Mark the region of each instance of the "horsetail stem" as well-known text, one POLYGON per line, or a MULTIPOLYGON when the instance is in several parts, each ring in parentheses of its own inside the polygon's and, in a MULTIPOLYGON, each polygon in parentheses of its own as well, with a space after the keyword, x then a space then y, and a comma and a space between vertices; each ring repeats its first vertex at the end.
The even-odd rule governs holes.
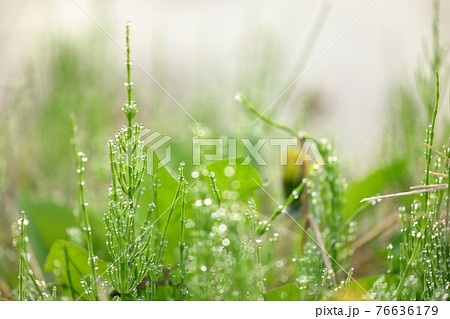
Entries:
POLYGON ((286 211, 287 207, 295 200, 306 186, 318 172, 319 168, 320 167, 316 166, 311 171, 306 178, 304 178, 300 184, 294 189, 285 201, 285 202, 277 207, 267 222, 260 224, 257 231, 257 235, 261 236, 265 233, 268 228, 269 223, 286 211))
POLYGON ((209 175, 211 182, 210 184, 217 201, 218 205, 220 206, 222 201, 221 198, 219 189, 217 186, 215 175, 214 171, 213 173, 212 171, 209 175))
POLYGON ((184 283, 186 274, 185 269, 184 257, 184 253, 186 246, 184 235, 185 227, 185 217, 186 201, 187 187, 187 183, 184 178, 182 182, 183 184, 182 189, 181 202, 181 206, 180 229, 180 241, 179 245, 180 253, 180 272, 179 297, 182 301, 185 293, 184 288, 184 283))
POLYGON ((131 80, 131 64, 132 64, 130 52, 130 34, 131 24, 129 21, 126 26, 126 53, 127 57, 126 61, 127 77, 127 82, 125 82, 125 86, 127 91, 127 101, 124 105, 123 110, 128 122, 128 128, 130 133, 129 138, 131 138, 131 129, 133 125, 132 120, 135 116, 137 111, 136 103, 132 100, 132 91, 133 83, 131 80))
POLYGON ((127 79, 125 85, 127 92, 127 100, 122 109, 127 120, 127 126, 123 126, 117 133, 115 140, 110 140, 108 144, 109 148, 110 165, 112 184, 109 189, 109 195, 110 199, 108 212, 103 215, 107 229, 106 240, 108 252, 116 262, 107 270, 112 284, 122 300, 132 299, 132 295, 136 290, 153 262, 153 255, 143 253, 148 250, 151 238, 149 232, 151 226, 146 222, 137 229, 135 219, 139 191, 146 172, 148 156, 146 149, 141 139, 142 126, 132 123, 137 111, 136 105, 131 96, 133 82, 131 80, 130 31, 130 22, 126 26, 126 51, 127 57, 126 61, 127 79))
POLYGON ((72 134, 71 141, 73 152, 75 156, 76 166, 76 171, 78 179, 78 198, 79 212, 77 217, 81 222, 81 228, 85 235, 85 239, 88 252, 88 263, 92 273, 93 287, 93 295, 95 300, 98 300, 97 277, 97 256, 95 256, 92 235, 92 231, 87 210, 88 203, 85 200, 85 182, 84 180, 85 164, 88 160, 87 154, 79 151, 79 147, 77 137, 78 130, 74 114, 71 114, 72 134))
POLYGON ((95 256, 92 237, 92 231, 87 210, 88 203, 85 200, 85 193, 84 189, 85 183, 84 178, 85 164, 88 160, 86 154, 82 152, 77 152, 76 157, 78 181, 78 198, 80 213, 82 220, 82 229, 85 234, 86 242, 88 253, 88 263, 91 269, 92 275, 92 280, 94 284, 92 286, 94 299, 98 301, 97 276, 97 256, 95 256))
MULTIPOLYGON (((409 273, 410 268, 415 261, 418 256, 422 243, 422 238, 418 238, 414 247, 411 255, 400 278, 399 282, 396 289, 395 296, 398 300, 401 294, 403 285, 409 273)), ((436 87, 435 106, 433 112, 431 116, 431 123, 427 129, 427 136, 426 140, 428 145, 433 146, 435 126, 438 108, 439 106, 440 91, 439 84, 439 74, 437 69, 435 73, 436 79, 436 87)), ((431 159, 432 149, 428 147, 426 151, 426 156, 425 185, 430 185, 430 175, 431 159)), ((429 193, 426 192, 424 195, 424 217, 427 214, 429 206, 429 193)), ((420 228, 420 233, 423 234, 427 231, 427 219, 421 219, 420 228)))
POLYGON ((19 283, 19 301, 23 301, 24 299, 24 279, 26 251, 25 248, 25 211, 21 211, 21 216, 19 220, 19 231, 18 250, 20 259, 19 260, 19 277, 18 275, 19 283))
POLYGON ((270 125, 274 127, 282 130, 286 132, 295 137, 299 137, 299 134, 292 129, 282 124, 276 122, 256 109, 256 108, 242 93, 238 93, 235 97, 236 100, 244 105, 250 111, 260 118, 265 122, 270 125))
MULTIPOLYGON (((425 185, 430 185, 430 172, 432 153, 432 149, 434 141, 434 134, 438 108, 439 104, 440 94, 440 87, 439 74, 438 70, 435 71, 436 83, 436 87, 435 106, 433 112, 431 116, 431 124, 429 127, 427 137, 427 144, 431 146, 426 148, 426 156, 425 185)), ((428 204, 429 193, 425 193, 424 198, 425 211, 427 212, 428 204)))
POLYGON ((26 277, 29 277, 29 280, 33 285, 38 293, 41 300, 46 300, 49 296, 49 295, 45 288, 45 282, 37 279, 31 266, 29 262, 30 256, 28 252, 28 238, 26 234, 26 227, 28 223, 25 211, 21 211, 21 216, 19 217, 16 241, 17 243, 17 250, 20 258, 19 261, 19 273, 18 277, 19 281, 19 301, 25 300, 25 281, 26 277))
POLYGON ((310 139, 316 142, 316 140, 304 132, 297 132, 289 127, 275 121, 271 118, 265 115, 258 110, 242 93, 238 93, 235 97, 236 100, 241 103, 250 111, 261 119, 268 124, 273 127, 285 131, 293 137, 300 139, 310 139))

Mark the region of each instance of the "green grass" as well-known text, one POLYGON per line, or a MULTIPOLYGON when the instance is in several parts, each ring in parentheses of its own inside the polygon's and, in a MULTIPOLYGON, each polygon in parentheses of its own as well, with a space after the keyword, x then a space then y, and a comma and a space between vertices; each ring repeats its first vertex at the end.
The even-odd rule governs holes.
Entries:
MULTIPOLYGON (((240 149, 233 166, 228 159, 191 166, 186 155, 186 145, 175 156, 176 175, 168 167, 159 167, 158 157, 149 164, 148 149, 143 140, 144 126, 138 122, 142 113, 132 96, 140 97, 138 87, 134 90, 131 76, 130 25, 126 29, 126 101, 123 106, 122 126, 108 142, 107 136, 116 124, 113 115, 118 113, 115 90, 101 90, 101 67, 96 63, 85 65, 82 53, 72 44, 57 46, 49 62, 53 80, 44 99, 36 101, 41 111, 25 137, 21 137, 12 122, 10 132, 26 149, 33 161, 14 154, 4 159, 18 167, 18 194, 7 194, 24 210, 13 224, 12 238, 17 254, 5 242, 12 239, 3 235, 0 256, 14 256, 0 270, 0 290, 3 298, 22 300, 373 300, 449 300, 449 231, 450 189, 441 185, 449 185, 450 157, 448 119, 439 120, 440 94, 446 88, 439 82, 448 69, 439 40, 438 24, 439 2, 434 1, 434 13, 432 59, 419 67, 415 89, 402 87, 393 116, 396 125, 388 133, 384 148, 391 150, 387 159, 361 180, 347 182, 341 172, 341 163, 328 140, 312 136, 280 123, 260 111, 260 96, 251 101, 239 93, 237 99, 251 122, 260 117, 262 125, 229 135, 256 137, 255 131, 276 130, 302 142, 307 138, 315 141, 325 164, 321 167, 305 164, 290 181, 283 181, 289 188, 284 196, 272 187, 274 173, 267 179, 264 172, 277 169, 242 164, 247 153, 240 149), (439 189, 419 195, 360 204, 362 198, 405 188, 415 184, 424 170, 422 186, 441 184, 439 189), (382 212, 398 211, 400 221, 394 231, 384 228, 382 212), (360 266, 362 250, 377 269, 360 266), (425 146, 421 132, 426 127, 425 146), (154 174, 147 174, 150 164, 154 174)), ((17 97, 17 110, 7 115, 20 119, 30 112, 30 103, 26 97, 17 97)), ((209 130, 212 136, 219 133, 207 127, 197 128, 192 136, 201 136, 209 130)), ((0 193, 6 198, 6 190, 2 186, 0 193)), ((29 94, 40 90, 33 85, 29 94)), ((251 97, 259 94, 248 88, 251 97)), ((247 75, 255 82, 256 73, 247 75)))

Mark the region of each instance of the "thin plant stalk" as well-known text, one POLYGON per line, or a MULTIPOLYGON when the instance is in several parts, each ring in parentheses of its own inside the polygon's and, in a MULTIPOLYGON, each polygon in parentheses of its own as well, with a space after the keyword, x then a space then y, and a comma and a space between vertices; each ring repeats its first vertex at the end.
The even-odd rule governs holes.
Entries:
MULTIPOLYGON (((132 64, 130 52, 130 33, 131 23, 127 23, 126 28, 126 52, 127 58, 126 63, 127 77, 127 81, 125 84, 127 91, 127 105, 130 106, 133 104, 132 97, 132 89, 133 83, 131 80, 131 64, 132 64)), ((128 127, 131 131, 132 125, 133 127, 132 122, 133 117, 129 117, 127 116, 128 123, 128 127)))
POLYGON ((265 233, 267 229, 267 225, 281 214, 285 212, 286 212, 287 207, 297 198, 294 197, 298 196, 306 186, 312 179, 317 173, 319 169, 318 167, 314 167, 308 175, 291 193, 285 201, 285 202, 275 209, 275 210, 267 222, 268 223, 264 223, 259 226, 257 231, 257 235, 261 236, 265 233))
POLYGON ((166 237, 168 228, 171 218, 173 214, 176 203, 180 197, 181 190, 183 186, 184 175, 183 173, 185 164, 186 163, 182 162, 179 168, 180 172, 179 179, 179 183, 174 200, 170 208, 168 216, 166 220, 166 221, 161 238, 160 244, 156 259, 156 266, 158 267, 164 252, 166 237))
MULTIPOLYGON (((269 117, 263 114, 259 111, 256 108, 242 93, 238 93, 235 98, 245 106, 247 107, 247 109, 253 113, 265 122, 270 125, 274 127, 282 130, 286 132, 295 137, 300 138, 299 134, 290 128, 273 120, 269 117)), ((302 138, 310 138, 303 135, 302 138)))
MULTIPOLYGON (((430 129, 428 133, 427 143, 430 147, 426 147, 426 158, 425 185, 430 185, 430 171, 432 154, 432 150, 434 139, 435 124, 436 122, 438 108, 439 104, 440 94, 440 87, 439 74, 436 69, 436 90, 435 105, 432 116, 432 120, 430 129)), ((424 196, 425 211, 427 211, 428 205, 429 194, 427 192, 424 196)))
POLYGON ((221 199, 220 192, 217 186, 216 182, 215 173, 213 172, 212 171, 209 175, 211 182, 210 184, 212 188, 212 190, 216 198, 218 206, 220 207, 222 201, 221 199))
POLYGON ((248 202, 250 207, 249 214, 249 220, 251 233, 252 237, 252 241, 254 245, 255 256, 258 273, 257 277, 258 279, 258 286, 260 295, 262 298, 264 291, 264 272, 262 264, 261 253, 261 239, 257 239, 257 224, 258 224, 256 216, 256 204, 253 198, 250 198, 248 202))
POLYGON ((183 174, 185 163, 181 162, 179 169, 180 173, 179 178, 179 182, 177 190, 173 201, 170 207, 167 219, 166 220, 161 237, 160 244, 155 260, 156 272, 153 277, 151 281, 152 281, 152 285, 151 292, 152 290, 151 299, 152 301, 155 300, 156 282, 161 272, 161 265, 160 265, 162 257, 166 243, 166 238, 168 227, 174 211, 177 202, 180 197, 180 194, 182 190, 184 182, 184 172, 183 174))
POLYGON ((77 217, 78 221, 81 217, 82 229, 85 235, 86 244, 88 252, 88 263, 91 269, 93 286, 92 284, 92 292, 95 300, 98 300, 97 277, 98 279, 97 270, 97 257, 95 256, 92 235, 92 231, 87 210, 88 203, 85 200, 85 183, 84 178, 85 164, 88 159, 85 153, 79 151, 77 139, 77 127, 74 115, 71 113, 72 131, 72 138, 71 142, 76 162, 76 170, 78 178, 78 195, 79 213, 77 217))
POLYGON ((84 188, 85 183, 84 178, 84 174, 85 168, 84 164, 87 160, 86 154, 79 152, 77 154, 77 163, 78 185, 78 196, 81 215, 83 225, 82 228, 85 234, 88 253, 89 258, 88 262, 91 269, 93 286, 92 286, 94 298, 98 301, 97 276, 97 258, 95 255, 94 251, 92 235, 92 231, 87 210, 88 203, 86 201, 85 203, 84 188))
POLYGON ((362 204, 352 215, 342 227, 340 231, 340 233, 342 233, 359 217, 362 213, 366 211, 370 204, 370 202, 365 202, 367 203, 362 204))
POLYGON ((27 221, 25 211, 21 211, 21 216, 19 220, 19 226, 17 240, 17 247, 20 259, 19 260, 19 301, 25 300, 25 279, 28 275, 30 281, 34 286, 39 295, 42 300, 46 300, 49 296, 49 295, 45 288, 45 283, 37 279, 31 266, 28 260, 28 247, 27 242, 26 229, 27 221))
MULTIPOLYGON (((425 181, 425 185, 430 185, 430 178, 431 156, 432 150, 430 147, 433 147, 435 125, 439 103, 440 94, 439 83, 439 74, 436 69, 436 89, 435 106, 433 111, 431 124, 429 130, 428 129, 427 143, 429 146, 426 151, 426 162, 425 181)), ((413 263, 416 259, 421 247, 422 242, 419 237, 414 247, 413 251, 409 259, 401 276, 398 284, 396 289, 395 296, 397 299, 400 297, 403 285, 408 275, 410 269, 413 263)), ((428 210, 428 203, 429 195, 427 191, 424 195, 424 200, 425 214, 428 210)), ((421 232, 423 235, 427 228, 426 220, 422 219, 421 232)))
POLYGON ((26 254, 24 246, 25 248, 25 212, 23 211, 22 210, 21 215, 19 229, 19 235, 18 250, 20 255, 19 264, 19 301, 23 301, 24 299, 24 282, 25 262, 26 254))
POLYGON ((184 253, 186 246, 184 237, 185 227, 185 220, 186 198, 186 181, 184 180, 183 182, 181 202, 181 206, 180 229, 180 241, 179 245, 180 251, 180 267, 179 274, 180 272, 179 296, 180 300, 183 300, 184 290, 184 282, 186 274, 185 272, 184 253))

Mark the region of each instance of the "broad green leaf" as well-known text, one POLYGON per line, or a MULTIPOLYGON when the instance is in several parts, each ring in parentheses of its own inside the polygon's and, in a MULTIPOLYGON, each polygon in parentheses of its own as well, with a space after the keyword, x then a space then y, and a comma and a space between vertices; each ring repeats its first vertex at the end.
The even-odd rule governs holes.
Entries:
MULTIPOLYGON (((52 246, 46 261, 44 269, 55 274, 56 281, 71 292, 72 297, 78 298, 84 291, 82 286, 80 280, 91 273, 91 269, 88 263, 89 254, 85 249, 67 241, 63 240, 57 240, 52 246)), ((107 269, 107 263, 99 258, 97 263, 98 267, 98 275, 101 275, 105 273, 107 269)))
POLYGON ((237 192, 239 195, 239 199, 246 202, 251 192, 259 188, 262 183, 259 173, 250 165, 242 165, 245 158, 239 157, 235 159, 227 159, 211 163, 205 168, 210 172, 214 172, 218 187, 222 197, 225 201, 229 196, 233 196, 231 192, 237 192), (230 165, 230 161, 235 163, 235 165, 230 165))
POLYGON ((29 243, 41 266, 44 265, 45 259, 49 252, 51 246, 56 239, 68 239, 68 235, 65 229, 76 226, 76 220, 72 210, 68 208, 57 204, 49 200, 35 198, 25 194, 21 194, 18 201, 18 207, 26 211, 27 218, 29 219, 29 225, 27 228, 27 234, 30 239, 29 243))
MULTIPOLYGON (((43 266, 52 245, 57 239, 63 239, 68 240, 69 238, 67 231, 70 228, 79 226, 72 209, 58 204, 50 200, 33 197, 27 194, 20 194, 18 201, 18 207, 26 211, 27 217, 29 220, 29 225, 27 228, 27 234, 30 239, 29 243, 40 265, 43 266)), ((101 214, 93 211, 89 209, 88 212, 93 233, 93 238, 94 248, 97 255, 103 258, 106 254, 105 239, 105 230, 101 214)))
MULTIPOLYGON (((148 209, 149 203, 153 202, 156 204, 156 208, 151 219, 161 231, 166 223, 169 211, 174 201, 179 182, 165 166, 158 167, 160 162, 156 154, 154 154, 153 161, 153 175, 146 174, 142 185, 143 187, 138 203, 137 221, 142 224, 145 220, 148 209), (155 190, 155 184, 157 185, 155 190)), ((167 233, 167 244, 165 248, 165 253, 164 260, 166 264, 171 263, 176 263, 176 256, 178 250, 180 214, 179 208, 175 207, 174 212, 170 221, 167 233)))
POLYGON ((407 175, 408 167, 406 160, 397 160, 375 170, 364 178, 350 184, 346 194, 346 203, 344 213, 344 220, 350 218, 355 211, 361 206, 360 200, 364 198, 374 196, 384 192, 388 187, 392 187, 394 185, 398 185, 404 178, 407 175))
POLYGON ((280 287, 274 289, 264 294, 264 300, 269 301, 296 301, 300 300, 301 294, 302 294, 300 289, 295 285, 290 283, 288 283, 280 287))
POLYGON ((154 215, 159 216, 165 213, 172 205, 178 185, 178 181, 165 166, 158 168, 160 162, 156 154, 153 155, 153 175, 145 174, 143 183, 142 184, 142 192, 139 198, 138 205, 139 209, 137 215, 138 222, 143 223, 147 212, 149 203, 151 202, 155 202, 156 208, 154 215), (155 190, 155 184, 157 185, 155 190))

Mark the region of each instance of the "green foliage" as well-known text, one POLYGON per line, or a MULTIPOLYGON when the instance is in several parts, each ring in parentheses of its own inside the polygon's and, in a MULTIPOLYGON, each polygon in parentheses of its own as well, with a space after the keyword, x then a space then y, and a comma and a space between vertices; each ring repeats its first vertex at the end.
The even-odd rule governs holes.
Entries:
POLYGON ((288 283, 287 284, 272 290, 264 294, 264 300, 269 301, 299 301, 302 294, 301 290, 296 286, 292 284, 288 283))
MULTIPOLYGON (((22 211, 16 225, 13 225, 13 232, 14 236, 13 245, 16 246, 19 257, 18 294, 18 301, 33 300, 50 300, 50 295, 47 289, 45 281, 39 280, 36 275, 31 264, 31 259, 30 248, 28 244, 29 239, 27 236, 26 227, 29 223, 26 217, 25 211, 22 211)), ((55 297, 56 291, 54 287, 52 297, 55 297)))
POLYGON ((33 227, 30 227, 29 232, 29 237, 33 251, 40 264, 43 265, 50 249, 55 240, 60 239, 69 240, 69 235, 66 231, 77 226, 75 217, 70 209, 59 205, 48 200, 40 200, 25 194, 22 194, 19 200, 19 204, 25 211, 29 211, 28 218, 33 227))
POLYGON ((346 203, 343 215, 343 219, 349 219, 357 209, 361 206, 360 201, 363 198, 369 197, 382 192, 389 188, 395 187, 402 183, 403 177, 407 175, 407 162, 404 160, 397 160, 380 167, 370 173, 361 180, 353 181, 348 187, 346 194, 346 203))
POLYGON ((227 159, 219 161, 216 161, 206 166, 206 170, 209 172, 213 172, 215 177, 217 186, 221 193, 221 197, 225 200, 230 199, 236 200, 247 201, 252 191, 257 190, 262 183, 260 175, 251 165, 244 163, 245 159, 241 157, 233 159, 227 159))
MULTIPOLYGON (((426 130, 425 167, 420 156, 422 139, 417 129, 428 123, 414 114, 422 109, 409 92, 402 92, 397 115, 401 119, 391 135, 392 158, 385 159, 368 175, 347 185, 341 172, 340 163, 331 144, 277 122, 271 116, 263 113, 242 94, 235 96, 248 111, 272 127, 283 131, 300 142, 310 137, 316 144, 326 165, 319 168, 313 162, 305 163, 286 197, 278 203, 279 194, 271 195, 275 181, 264 179, 245 157, 229 158, 192 168, 191 173, 182 161, 176 177, 144 142, 145 128, 134 121, 139 117, 137 104, 132 98, 131 63, 129 29, 127 24, 126 37, 126 101, 122 107, 125 123, 109 142, 109 166, 105 149, 97 149, 93 139, 104 140, 112 113, 103 106, 108 97, 97 89, 99 79, 95 65, 87 65, 70 46, 61 48, 51 60, 53 76, 49 97, 37 103, 42 111, 31 131, 40 140, 49 140, 41 149, 30 140, 30 154, 37 155, 38 172, 19 163, 20 186, 35 192, 41 187, 50 190, 49 184, 61 185, 63 195, 46 194, 48 198, 59 197, 64 205, 23 192, 16 203, 28 213, 22 213, 13 229, 14 241, 17 251, 19 275, 14 298, 21 300, 354 300, 368 299, 389 300, 449 300, 449 187, 449 148, 445 129, 443 138, 436 133, 440 83, 433 81, 434 72, 443 67, 444 56, 436 27, 430 69, 417 73, 418 90, 430 125, 426 130), (400 208, 401 232, 395 235, 384 252, 387 256, 386 264, 376 274, 361 278, 354 274, 355 259, 353 246, 359 230, 360 217, 369 210, 369 204, 359 204, 362 198, 407 185, 424 166, 425 170, 422 186, 440 185, 438 189, 415 198, 410 209, 400 208), (85 143, 94 163, 88 165, 86 155, 78 151, 78 142, 72 135, 72 144, 75 152, 78 183, 67 178, 70 150, 69 109, 76 110, 84 134, 91 138, 85 143), (103 183, 107 167, 111 176, 107 200, 97 198, 99 193, 106 193, 103 183), (91 198, 97 206, 105 202, 101 212, 86 205, 91 198), (78 186, 78 209, 74 210, 76 190, 70 183, 78 186), (91 173, 93 184, 84 183, 91 173), (91 165, 95 167, 88 175, 86 170, 91 165)), ((24 117, 27 106, 19 112, 24 117)), ((254 98, 260 105, 261 95, 254 98)))
MULTIPOLYGON (((396 255, 389 253, 388 258, 390 266, 389 273, 398 272, 399 280, 394 289, 392 284, 374 285, 373 289, 375 298, 383 300, 449 300, 448 288, 450 284, 450 275, 448 271, 450 267, 448 230, 449 230, 450 193, 449 180, 450 173, 449 146, 442 145, 442 152, 433 148, 434 143, 436 119, 439 105, 440 91, 439 73, 436 69, 436 78, 434 108, 430 110, 431 118, 426 130, 425 174, 421 184, 425 191, 421 196, 421 200, 414 200, 408 215, 404 207, 400 208, 402 224, 402 240, 396 255), (399 269, 393 269, 393 263, 400 264, 399 269), (431 188, 432 192, 428 192, 425 188, 431 188), (436 155, 433 159, 433 150, 436 155), (443 189, 442 185, 448 187, 443 189)), ((389 243, 388 250, 392 250, 393 246, 389 243)))
MULTIPOLYGON (((90 264, 88 263, 89 257, 88 251, 81 247, 65 240, 56 240, 53 244, 48 255, 44 268, 45 270, 54 274, 57 285, 60 291, 62 291, 73 299, 78 299, 88 287, 86 282, 86 278, 91 275, 92 271, 90 264)), ((97 273, 102 274, 106 272, 108 266, 106 262, 98 258, 96 262, 97 268, 97 273)), ((84 300, 86 298, 80 298, 84 300)))
MULTIPOLYGON (((78 244, 82 244, 81 233, 77 219, 70 208, 58 204, 46 199, 42 199, 34 197, 28 194, 21 194, 18 201, 18 205, 24 209, 27 213, 28 219, 33 226, 29 228, 28 234, 33 252, 42 268, 53 243, 58 239, 70 240, 78 244)), ((93 242, 96 250, 96 254, 102 258, 106 258, 105 234, 103 221, 101 215, 97 212, 88 209, 88 213, 91 221, 91 227, 96 230, 93 233, 93 242)))

